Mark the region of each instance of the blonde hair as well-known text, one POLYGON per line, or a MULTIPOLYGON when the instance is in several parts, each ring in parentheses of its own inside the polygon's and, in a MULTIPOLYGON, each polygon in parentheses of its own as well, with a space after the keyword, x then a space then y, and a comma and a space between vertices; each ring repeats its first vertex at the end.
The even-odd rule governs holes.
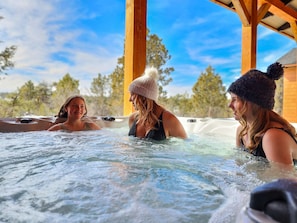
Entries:
POLYGON ((156 128, 154 127, 156 123, 159 123, 159 119, 158 118, 154 112, 157 105, 155 101, 153 100, 140 95, 135 94, 135 102, 136 108, 138 111, 138 116, 137 114, 138 120, 137 122, 149 128, 149 130, 156 128))
POLYGON ((250 144, 246 147, 251 151, 252 151, 257 148, 262 139, 262 138, 264 134, 270 127, 270 123, 272 122, 276 122, 282 125, 285 130, 289 132, 292 136, 296 138, 297 137, 296 130, 290 123, 281 116, 275 112, 271 110, 265 109, 253 103, 251 103, 252 112, 255 117, 256 115, 256 118, 254 122, 253 122, 249 128, 247 125, 246 117, 242 114, 247 110, 247 101, 246 101, 241 98, 240 99, 243 103, 243 107, 240 113, 240 117, 241 117, 239 121, 243 128, 239 134, 240 138, 241 138, 249 132, 249 138, 250 144))

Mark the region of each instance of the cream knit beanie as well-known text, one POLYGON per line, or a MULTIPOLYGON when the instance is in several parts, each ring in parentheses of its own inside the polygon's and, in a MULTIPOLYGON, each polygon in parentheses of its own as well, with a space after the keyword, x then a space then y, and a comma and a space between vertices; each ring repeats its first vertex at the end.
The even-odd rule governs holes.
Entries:
POLYGON ((151 67, 146 69, 143 75, 144 76, 139 77, 132 81, 132 82, 129 87, 129 91, 132 93, 140 95, 155 101, 157 101, 159 92, 158 91, 158 82, 159 76, 157 68, 151 67))

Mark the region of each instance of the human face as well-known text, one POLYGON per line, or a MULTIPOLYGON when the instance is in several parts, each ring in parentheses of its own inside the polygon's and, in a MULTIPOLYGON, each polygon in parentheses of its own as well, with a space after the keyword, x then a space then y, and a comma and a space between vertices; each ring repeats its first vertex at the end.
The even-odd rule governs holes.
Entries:
POLYGON ((135 109, 136 109, 136 101, 137 95, 133 93, 130 93, 130 96, 129 101, 131 102, 135 109))
POLYGON ((71 118, 78 119, 82 118, 85 114, 86 112, 86 108, 85 101, 82 99, 78 97, 73 99, 72 99, 68 105, 67 105, 66 109, 69 117, 71 118))
POLYGON ((231 99, 230 103, 229 103, 228 107, 232 109, 235 120, 240 120, 240 118, 241 118, 243 114, 242 113, 244 103, 236 94, 232 93, 230 93, 231 99))

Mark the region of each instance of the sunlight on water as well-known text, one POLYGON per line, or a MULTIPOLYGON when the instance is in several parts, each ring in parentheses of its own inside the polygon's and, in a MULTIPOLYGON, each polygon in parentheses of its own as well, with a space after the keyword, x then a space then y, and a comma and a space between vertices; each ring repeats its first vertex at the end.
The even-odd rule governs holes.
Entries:
MULTIPOLYGON (((271 170, 265 162, 255 160, 247 154, 233 149, 233 139, 211 135, 191 135, 188 140, 173 139, 163 142, 154 142, 135 138, 127 136, 127 129, 105 129, 100 131, 68 133, 62 132, 54 132, 0 133, 1 148, 0 161, 0 222, 138 222, 202 222, 234 222, 236 215, 248 201, 250 191, 255 187, 278 177, 279 170, 271 170)), ((281 173, 286 175, 293 176, 289 173, 281 173)))

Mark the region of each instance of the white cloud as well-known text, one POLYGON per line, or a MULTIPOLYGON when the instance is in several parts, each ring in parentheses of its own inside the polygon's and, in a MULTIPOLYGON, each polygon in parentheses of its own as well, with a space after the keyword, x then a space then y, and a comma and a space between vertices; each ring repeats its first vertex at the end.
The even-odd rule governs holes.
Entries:
MULTIPOLYGON (((169 85, 164 88, 167 92, 167 94, 169 97, 172 96, 179 94, 185 94, 192 95, 192 88, 193 86, 191 85, 177 85, 171 84, 169 85)), ((194 83, 192 84, 194 85, 194 83)))
POLYGON ((17 45, 17 50, 13 59, 15 66, 12 70, 6 71, 9 75, 0 81, 0 92, 10 92, 15 90, 29 80, 37 84, 43 81, 50 83, 58 81, 68 72, 74 79, 78 79, 82 88, 90 87, 90 82, 98 73, 107 74, 111 73, 117 64, 117 58, 123 55, 123 35, 120 33, 106 33, 98 34, 94 30, 75 25, 79 16, 85 19, 90 18, 96 18, 99 14, 92 13, 89 15, 77 11, 79 6, 74 7, 71 2, 66 4, 61 0, 46 1, 40 0, 25 0, 21 1, 7 0, 3 6, 0 6, 4 18, 1 22, 1 38, 3 38, 5 46, 17 45))
MULTIPOLYGON (((47 1, 41 0, 7 0, 0 4, 0 15, 5 17, 1 22, 0 39, 5 42, 0 44, 0 51, 3 46, 17 45, 18 49, 14 58, 15 68, 8 71, 9 76, 0 81, 0 92, 13 91, 29 80, 37 84, 44 81, 50 83, 59 81, 67 73, 79 80, 81 91, 87 91, 93 78, 99 73, 105 75, 111 73, 117 64, 117 59, 123 55, 124 28, 125 24, 124 14, 125 10, 125 4, 123 0, 114 0, 107 4, 102 1, 56 0, 47 1)), ((175 70, 171 75, 173 82, 166 88, 170 94, 190 92, 200 73, 210 64, 222 77, 227 84, 240 74, 241 60, 241 23, 237 14, 223 8, 209 1, 186 1, 181 5, 178 0, 167 0, 161 1, 153 0, 148 2, 149 26, 151 33, 156 34, 162 39, 172 58, 166 66, 172 66, 175 70)), ((273 31, 260 27, 258 36, 260 51, 257 56, 258 67, 266 67, 294 47, 296 43, 278 35, 272 35, 273 31)))
POLYGON ((20 75, 17 74, 13 75, 1 75, 0 78, 0 88, 1 92, 12 92, 16 90, 17 88, 21 87, 24 83, 28 81, 29 79, 23 75, 20 75))

